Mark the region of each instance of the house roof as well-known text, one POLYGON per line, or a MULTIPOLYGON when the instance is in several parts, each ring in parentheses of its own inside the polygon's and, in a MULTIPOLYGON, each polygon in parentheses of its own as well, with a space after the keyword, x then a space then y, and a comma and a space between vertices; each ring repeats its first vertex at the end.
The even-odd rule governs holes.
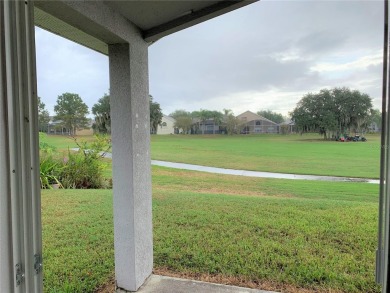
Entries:
POLYGON ((165 115, 163 115, 163 119, 170 120, 172 122, 176 122, 176 121, 173 117, 165 115))
POLYGON ((295 122, 290 119, 287 120, 282 122, 278 125, 295 125, 295 122))
MULTIPOLYGON (((108 18, 113 14, 123 17, 125 21, 130 22, 136 26, 141 32, 146 42, 153 42, 163 37, 247 5, 259 0, 242 0, 228 1, 224 0, 214 1, 198 1, 194 0, 178 1, 154 0, 155 1, 135 0, 102 0, 88 1, 38 0, 33 3, 35 3, 35 24, 40 27, 45 29, 100 52, 104 54, 108 54, 108 44, 114 44, 124 42, 118 36, 114 35, 75 9, 77 5, 88 7, 88 10, 92 10, 96 7, 103 8, 107 13, 104 17, 108 18)), ((119 19, 112 20, 119 22, 119 19)))
POLYGON ((277 123, 257 114, 250 111, 247 111, 237 116, 238 120, 239 119, 243 117, 247 117, 250 118, 245 122, 249 122, 255 120, 262 120, 267 121, 273 124, 277 125, 277 123))

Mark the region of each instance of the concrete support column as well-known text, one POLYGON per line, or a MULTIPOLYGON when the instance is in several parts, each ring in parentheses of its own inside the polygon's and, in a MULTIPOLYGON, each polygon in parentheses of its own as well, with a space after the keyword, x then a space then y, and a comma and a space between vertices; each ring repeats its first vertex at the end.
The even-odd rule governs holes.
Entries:
POLYGON ((110 81, 113 157, 114 224, 115 250, 115 269, 117 288, 129 291, 136 291, 152 273, 153 261, 152 216, 151 169, 150 152, 150 127, 148 77, 148 46, 140 37, 129 44, 121 44, 109 45, 110 81))
POLYGON ((42 292, 40 198, 38 143, 38 116, 36 86, 35 53, 33 5, 31 0, 25 1, 0 1, 0 292, 42 292))

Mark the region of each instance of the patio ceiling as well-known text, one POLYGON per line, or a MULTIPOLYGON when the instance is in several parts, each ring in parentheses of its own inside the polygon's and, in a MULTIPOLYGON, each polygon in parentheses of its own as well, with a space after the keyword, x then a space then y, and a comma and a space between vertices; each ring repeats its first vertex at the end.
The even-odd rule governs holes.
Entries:
POLYGON ((90 48, 95 50, 104 54, 108 54, 108 49, 107 44, 121 43, 123 40, 100 27, 91 20, 76 11, 72 8, 76 5, 83 5, 83 2, 95 3, 101 5, 112 13, 117 13, 135 25, 141 32, 146 42, 153 42, 163 37, 173 33, 242 7, 257 1, 258 0, 216 1, 195 1, 191 0, 177 1, 169 1, 159 0, 155 1, 139 0, 103 1, 66 1, 56 0, 54 1, 35 1, 35 24, 40 27, 90 48))

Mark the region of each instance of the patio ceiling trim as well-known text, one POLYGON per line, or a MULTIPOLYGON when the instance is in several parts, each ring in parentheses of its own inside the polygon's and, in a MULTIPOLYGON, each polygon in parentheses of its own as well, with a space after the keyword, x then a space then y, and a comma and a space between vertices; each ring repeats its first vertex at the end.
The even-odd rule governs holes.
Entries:
POLYGON ((36 26, 46 30, 55 34, 71 40, 74 42, 96 51, 108 56, 108 45, 104 42, 79 29, 55 17, 36 7, 35 6, 34 13, 34 21, 36 26))
POLYGON ((222 1, 210 6, 204 8, 197 11, 188 11, 188 14, 182 16, 173 20, 144 31, 143 34, 144 39, 148 42, 152 42, 157 40, 163 37, 176 32, 182 30, 200 23, 218 16, 255 2, 258 0, 247 1, 249 0, 239 0, 237 1, 222 1))
MULTIPOLYGON (((122 14, 120 9, 116 9, 115 5, 106 5, 113 2, 106 3, 102 1, 71 1, 57 0, 47 1, 37 0, 35 3, 35 25, 56 34, 82 45, 104 54, 108 55, 108 45, 120 43, 124 43, 125 36, 118 29, 118 34, 113 33, 113 31, 105 27, 95 23, 94 19, 86 16, 84 11, 106 11, 102 16, 105 20, 109 19, 108 15, 114 19, 115 26, 122 25, 129 25, 140 32, 146 42, 152 43, 163 37, 242 7, 253 3, 259 0, 240 0, 230 1, 224 0, 196 10, 188 10, 186 14, 170 20, 165 20, 151 28, 145 27, 143 23, 139 26, 135 25, 136 21, 122 14)), ((129 1, 129 7, 139 8, 145 10, 145 1, 129 1)), ((150 22, 156 16, 151 8, 150 13, 146 13, 145 23, 150 22)), ((127 2, 121 2, 122 5, 127 4, 127 2)), ((182 4, 187 2, 179 2, 182 4)))

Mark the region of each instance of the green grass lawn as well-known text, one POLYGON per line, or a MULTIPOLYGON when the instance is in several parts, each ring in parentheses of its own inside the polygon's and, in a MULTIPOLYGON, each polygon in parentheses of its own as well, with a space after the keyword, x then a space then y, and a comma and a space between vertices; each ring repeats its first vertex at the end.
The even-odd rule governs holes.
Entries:
MULTIPOLYGON (((288 292, 302 292, 306 289, 315 292, 379 292, 379 287, 375 284, 374 274, 377 217, 378 185, 358 183, 341 183, 250 178, 176 170, 153 166, 154 271, 175 275, 288 292)), ((113 254, 112 192, 108 190, 44 190, 42 199, 44 250, 45 265, 44 270, 45 292, 89 292, 112 278, 114 265, 113 254)))
POLYGON ((152 159, 234 169, 303 174, 326 175, 358 177, 379 178, 380 135, 367 136, 368 142, 352 142, 344 143, 332 141, 325 141, 318 135, 313 134, 299 135, 263 135, 245 135, 235 136, 213 135, 175 135, 163 136, 153 135, 151 144, 152 154, 152 159))
MULTIPOLYGON (((374 270, 376 241, 378 186, 364 183, 342 183, 251 178, 212 174, 153 167, 154 269, 157 273, 286 292, 380 292, 374 281, 374 270)), ((369 136, 366 143, 342 143, 322 141, 318 135, 290 136, 269 135, 249 136, 152 136, 152 158, 162 160, 229 168, 292 173, 349 176, 378 178, 380 145, 379 136, 369 136)), ((113 278, 112 192, 108 190, 51 190, 43 192, 44 252, 45 264, 45 292, 90 292, 113 278)), ((48 136, 48 143, 55 145, 60 152, 76 146, 70 138, 59 136, 48 136)), ((105 160, 105 177, 111 178, 111 160, 105 160)), ((89 141, 92 137, 80 137, 89 141)))
MULTIPOLYGON (((73 137, 65 135, 64 136, 60 135, 47 135, 45 138, 47 142, 48 143, 53 146, 57 148, 56 149, 60 151, 65 151, 69 149, 67 148, 76 148, 77 146, 75 142, 74 141, 73 137)), ((90 142, 96 139, 92 136, 79 136, 78 135, 77 140, 90 142)))
POLYGON ((44 292, 92 292, 100 285, 105 283, 113 274, 114 265, 113 260, 113 231, 112 208, 112 195, 110 190, 42 190, 43 249, 44 259, 44 292))
MULTIPOLYGON (((380 141, 379 135, 368 135, 368 142, 352 142, 344 143, 332 141, 325 141, 317 134, 295 135, 263 135, 241 135, 237 136, 215 135, 159 135, 152 135, 151 139, 152 159, 234 169, 236 169, 301 174, 326 175, 369 178, 379 178, 380 141)), ((51 135, 47 137, 47 142, 57 147, 58 151, 64 151, 70 148, 77 147, 73 140, 66 136, 57 136, 51 135)), ((77 139, 91 141, 93 137, 84 136, 77 139)))

